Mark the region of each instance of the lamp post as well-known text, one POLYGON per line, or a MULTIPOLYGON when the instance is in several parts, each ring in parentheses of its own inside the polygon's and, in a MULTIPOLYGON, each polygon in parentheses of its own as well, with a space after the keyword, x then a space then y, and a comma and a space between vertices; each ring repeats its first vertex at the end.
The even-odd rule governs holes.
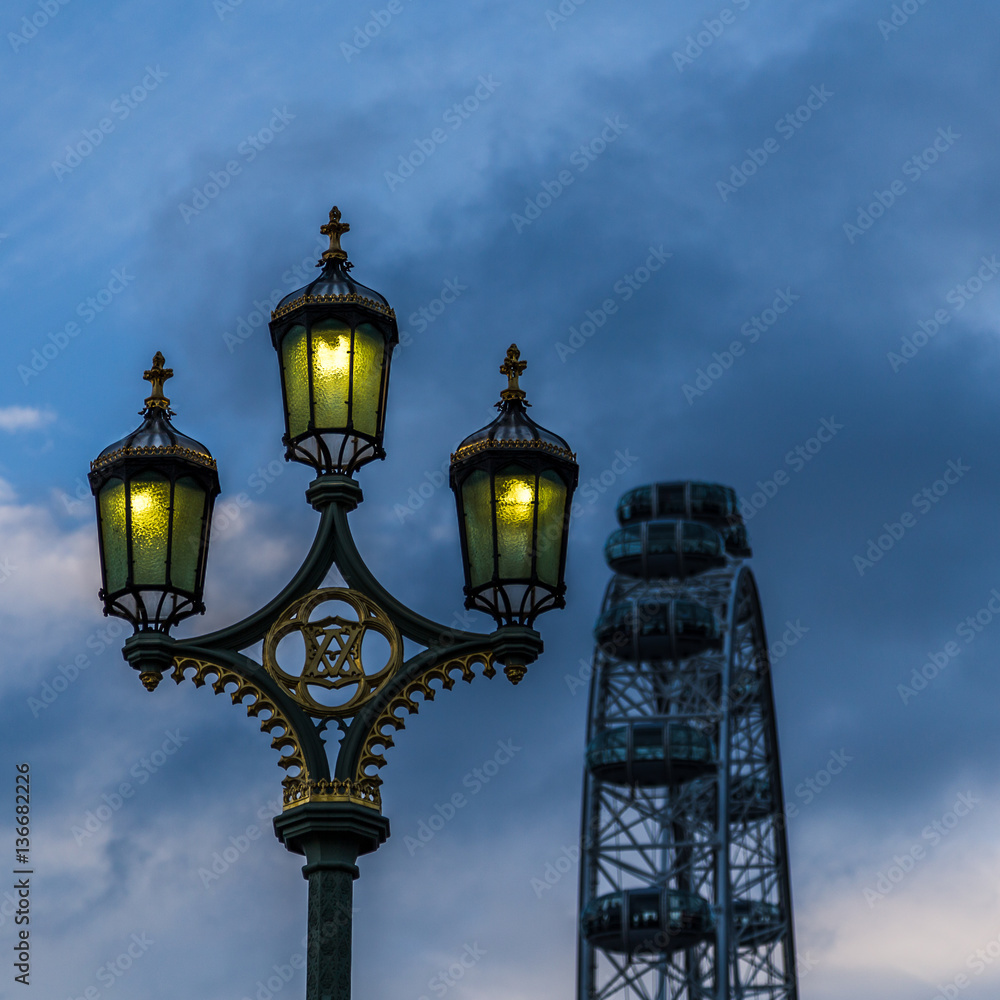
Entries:
POLYGON ((212 506, 220 485, 209 449, 176 431, 163 385, 173 374, 158 352, 144 377, 154 386, 136 431, 103 451, 92 464, 90 482, 97 504, 104 613, 128 619, 135 629, 122 654, 151 692, 167 672, 177 682, 211 683, 216 694, 227 693, 270 735, 285 773, 282 811, 274 820, 275 833, 286 849, 304 856, 308 893, 307 1000, 348 1000, 350 992, 352 894, 358 856, 375 850, 389 837, 389 820, 382 815, 379 771, 405 717, 460 678, 493 677, 498 663, 515 685, 544 648, 533 623, 538 614, 564 604, 564 572, 570 503, 577 481, 576 459, 565 442, 528 418, 518 379, 526 366, 513 344, 500 371, 508 376, 497 419, 462 442, 452 459, 451 483, 456 492, 466 584, 466 606, 492 613, 499 627, 489 635, 450 629, 407 608, 385 591, 361 558, 351 534, 347 515, 364 499, 353 474, 367 462, 386 455, 382 446, 391 356, 398 337, 394 312, 382 295, 354 281, 339 238, 349 229, 336 207, 321 230, 331 240, 317 279, 278 302, 269 327, 278 356, 285 421, 286 459, 308 464, 316 473, 305 498, 321 515, 315 539, 299 570, 272 600, 242 621, 193 639, 175 639, 168 632, 180 619, 205 610, 202 599, 212 506), (334 760, 327 753, 325 728, 332 721, 342 734, 334 760), (335 564, 349 587, 317 589, 335 564), (404 662, 403 636, 423 648, 404 662), (260 664, 243 652, 263 640, 260 664))

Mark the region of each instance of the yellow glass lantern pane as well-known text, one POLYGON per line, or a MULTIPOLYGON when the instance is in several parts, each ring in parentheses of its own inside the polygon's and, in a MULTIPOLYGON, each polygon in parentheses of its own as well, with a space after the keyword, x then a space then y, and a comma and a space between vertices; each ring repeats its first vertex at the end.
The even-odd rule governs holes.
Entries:
POLYGON ((293 438, 307 431, 309 419, 309 372, 306 328, 301 325, 296 325, 291 328, 282 341, 282 363, 283 379, 288 409, 289 433, 293 438))
POLYGON ((355 430, 374 436, 378 430, 378 412, 381 401, 381 380, 385 343, 383 335, 371 324, 360 324, 355 332, 354 361, 353 420, 355 430))
POLYGON ((101 490, 99 496, 106 580, 105 585, 108 592, 115 593, 126 586, 128 565, 126 526, 126 493, 124 483, 116 478, 107 482, 101 490))
POLYGON ((566 500, 566 486, 560 477, 552 471, 544 471, 539 478, 538 535, 537 571, 540 580, 554 587, 558 585, 560 559, 563 543, 563 534, 566 500))
POLYGON ((155 473, 148 473, 130 482, 130 492, 133 581, 136 586, 166 584, 166 568, 168 537, 170 522, 170 483, 166 478, 155 473))
POLYGON ((511 465, 497 472, 495 482, 497 535, 499 556, 498 569, 501 579, 517 579, 530 577, 534 529, 534 512, 536 496, 536 476, 524 467, 511 465))
POLYGON ((316 428, 326 429, 346 428, 348 416, 348 402, 350 394, 351 345, 351 328, 331 319, 312 326, 313 403, 316 428))
POLYGON ((493 543, 492 498, 489 474, 483 470, 476 470, 469 475, 462 487, 462 496, 471 585, 475 587, 489 581, 493 575, 493 543))
POLYGON ((178 479, 174 487, 174 505, 172 531, 171 570, 171 585, 182 590, 194 591, 197 578, 198 557, 201 545, 206 496, 205 491, 190 477, 178 479))

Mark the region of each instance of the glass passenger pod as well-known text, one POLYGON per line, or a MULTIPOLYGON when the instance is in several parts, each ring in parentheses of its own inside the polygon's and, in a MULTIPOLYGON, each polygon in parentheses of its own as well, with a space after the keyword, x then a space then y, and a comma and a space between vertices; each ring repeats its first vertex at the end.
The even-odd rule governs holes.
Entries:
POLYGON ((681 578, 697 574, 726 563, 726 554, 723 540, 717 531, 708 525, 686 520, 670 520, 638 523, 621 528, 609 537, 605 547, 606 560, 613 571, 631 576, 645 578, 681 578))
POLYGON ((730 789, 731 817, 737 820, 750 820, 754 821, 764 819, 772 815, 775 809, 775 800, 768 780, 754 775, 743 775, 732 782, 730 789))
POLYGON ((738 499, 733 488, 711 483, 683 481, 652 484, 636 488, 625 493, 618 502, 617 514, 620 525, 626 526, 652 520, 675 518, 698 521, 716 529, 723 537, 727 551, 738 557, 749 557, 751 553, 747 532, 738 508, 738 499))
POLYGON ((693 726, 663 718, 652 718, 601 731, 589 744, 586 754, 587 764, 593 775, 601 780, 619 784, 646 786, 673 786, 701 777, 713 771, 716 765, 715 745, 709 735, 693 726))
POLYGON ((784 921, 781 907, 776 904, 759 900, 734 900, 732 904, 733 926, 736 947, 753 948, 774 942, 780 937, 784 929, 784 921))
MULTIPOLYGON (((730 796, 729 817, 731 822, 743 824, 764 820, 774 815, 776 808, 769 781, 765 778, 750 774, 734 777, 730 784, 730 796)), ((692 796, 705 803, 707 816, 714 825, 716 819, 718 794, 715 779, 698 779, 691 787, 692 796)))
POLYGON ((664 888, 634 888, 598 897, 589 902, 581 916, 582 929, 590 944, 609 952, 632 954, 636 952, 667 953, 690 947, 711 937, 714 932, 713 918, 709 902, 697 894, 664 888))
POLYGON ((623 660, 676 660, 691 656, 710 648, 720 648, 722 641, 722 629, 712 610, 692 601, 672 600, 668 601, 632 601, 612 606, 599 617, 594 630, 595 639, 605 654, 623 660))

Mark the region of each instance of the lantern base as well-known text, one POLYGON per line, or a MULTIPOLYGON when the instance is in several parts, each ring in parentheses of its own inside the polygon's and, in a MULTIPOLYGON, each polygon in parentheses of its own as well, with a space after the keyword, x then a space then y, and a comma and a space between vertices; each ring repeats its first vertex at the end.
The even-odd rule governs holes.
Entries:
POLYGON ((165 672, 173 666, 174 660, 173 647, 175 640, 162 632, 146 631, 137 633, 127 639, 122 651, 123 657, 133 668, 139 671, 140 679, 146 689, 151 692, 157 687, 165 672))
POLYGON ((310 466, 321 476, 328 474, 341 474, 352 476, 359 468, 372 461, 385 459, 386 453, 378 438, 358 431, 329 430, 310 430, 294 437, 284 435, 283 442, 286 448, 285 459, 310 466))
POLYGON ((523 679, 528 669, 522 664, 508 663, 504 668, 504 673, 510 681, 512 685, 516 686, 523 679))
POLYGON ((466 596, 465 607, 470 610, 478 610, 491 615, 500 627, 517 626, 530 628, 537 616, 547 611, 565 607, 565 583, 558 590, 548 584, 536 580, 528 582, 491 582, 475 588, 465 587, 466 596))
POLYGON ((321 512, 325 507, 335 504, 344 508, 346 513, 353 511, 364 500, 361 486, 354 479, 347 475, 330 473, 319 476, 311 482, 306 492, 306 499, 314 509, 321 512))
POLYGON ((540 634, 532 628, 517 624, 503 626, 490 637, 496 641, 495 656, 498 661, 504 664, 504 673, 513 685, 517 685, 526 674, 527 665, 535 661, 544 648, 540 634))
POLYGON ((140 675, 140 680, 147 691, 152 692, 155 690, 163 676, 159 670, 144 670, 140 675))

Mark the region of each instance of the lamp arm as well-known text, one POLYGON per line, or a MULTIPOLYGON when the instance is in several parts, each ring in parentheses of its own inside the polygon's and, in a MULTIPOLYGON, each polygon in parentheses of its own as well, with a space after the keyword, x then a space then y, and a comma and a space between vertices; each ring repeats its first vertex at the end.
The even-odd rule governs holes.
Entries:
POLYGON ((426 647, 438 648, 464 642, 475 642, 481 645, 486 638, 483 634, 449 627, 418 614, 407 607, 395 598, 380 584, 359 553, 351 532, 346 509, 337 506, 332 514, 335 520, 334 538, 335 562, 348 585, 364 594, 387 611, 401 633, 406 637, 426 647))
POLYGON ((282 756, 282 767, 298 765, 302 780, 329 779, 329 765, 323 738, 313 721, 263 668, 251 658, 232 650, 206 647, 197 640, 179 641, 160 632, 139 632, 127 639, 123 649, 124 658, 138 671, 153 670, 158 674, 169 673, 178 685, 188 678, 201 688, 211 676, 211 686, 216 694, 229 693, 233 704, 244 705, 248 715, 257 718, 263 731, 270 735, 276 727, 281 733, 272 737, 272 746, 280 751, 291 747, 292 754, 282 756))
MULTIPOLYGON (((271 713, 271 720, 278 720, 285 731, 283 736, 291 738, 294 749, 301 755, 308 777, 314 780, 329 778, 329 765, 322 735, 313 721, 280 686, 259 663, 242 653, 225 650, 211 650, 193 643, 181 642, 174 649, 175 665, 172 678, 179 684, 184 679, 187 666, 196 666, 195 661, 208 659, 225 667, 245 680, 245 685, 230 693, 234 703, 241 703, 244 693, 254 696, 258 699, 253 708, 259 711, 268 701, 275 707, 266 706, 271 713)), ((268 732, 265 719, 260 727, 268 732)), ((197 671, 192 679, 198 684, 197 671)), ((221 693, 216 682, 216 693, 221 693)), ((256 716, 257 711, 247 711, 256 716)))
POLYGON ((188 640, 190 644, 214 650, 242 650, 263 639, 274 620, 292 603, 320 585, 334 562, 334 536, 337 530, 336 505, 331 505, 322 509, 319 523, 313 543, 301 566, 286 586, 270 601, 260 609, 239 622, 211 633, 188 640))
POLYGON ((352 535, 348 515, 363 499, 360 487, 354 479, 338 474, 327 474, 319 477, 311 483, 305 497, 320 514, 320 522, 312 545, 301 566, 289 583, 264 607, 231 626, 188 640, 191 644, 215 650, 242 650, 263 639, 271 625, 286 607, 320 585, 334 563, 350 587, 363 593, 386 610, 404 636, 426 647, 449 646, 457 642, 482 641, 482 634, 449 627, 417 614, 393 597, 377 580, 360 555, 352 535))
POLYGON ((366 772, 369 767, 381 768, 386 761, 377 747, 390 748, 394 742, 387 729, 398 730, 405 727, 404 714, 415 714, 419 709, 414 696, 419 694, 423 703, 433 700, 438 690, 450 690, 456 681, 455 672, 468 683, 475 678, 474 666, 481 666, 481 675, 491 679, 496 673, 496 663, 523 666, 536 660, 544 648, 541 636, 533 629, 518 624, 501 627, 489 635, 466 634, 465 638, 446 647, 428 648, 407 660, 399 672, 376 697, 362 707, 347 728, 336 760, 335 777, 342 780, 382 780, 366 772), (440 687, 431 687, 431 681, 440 681, 440 687))

